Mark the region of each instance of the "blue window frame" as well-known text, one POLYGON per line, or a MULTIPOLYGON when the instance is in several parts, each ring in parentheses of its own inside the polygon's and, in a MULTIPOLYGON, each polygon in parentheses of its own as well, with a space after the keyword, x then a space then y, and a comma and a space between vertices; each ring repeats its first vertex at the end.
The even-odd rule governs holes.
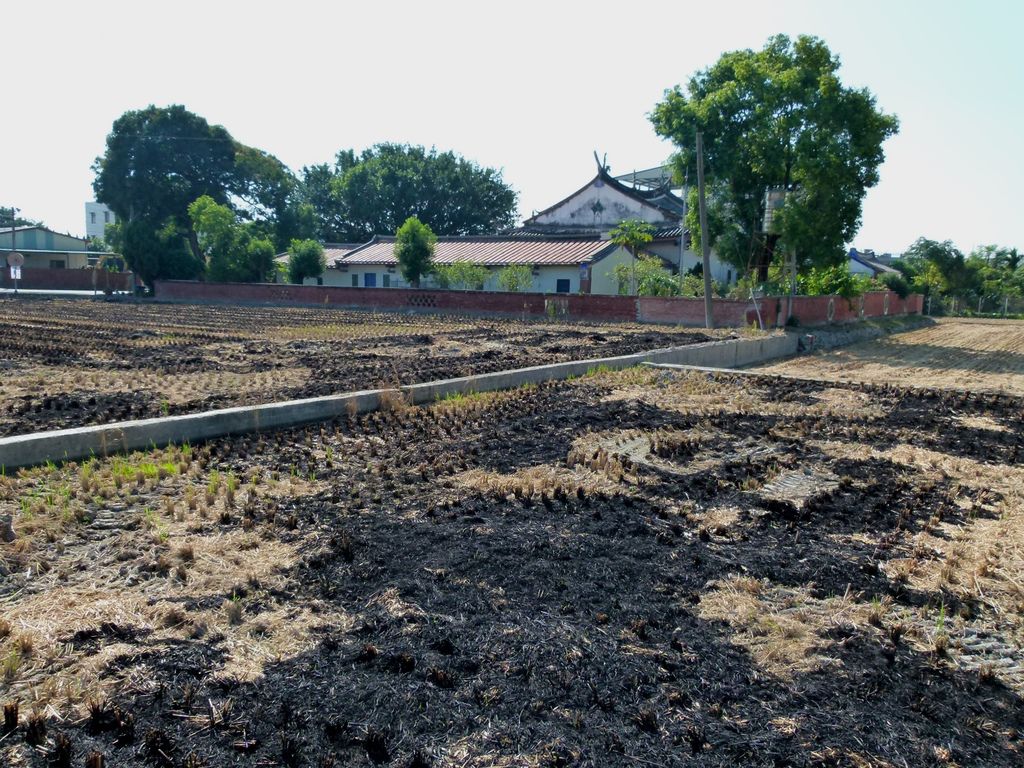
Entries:
POLYGON ((376 273, 364 273, 364 287, 376 287, 376 273))
POLYGON ((556 293, 569 293, 571 289, 571 283, 570 279, 556 279, 556 293))

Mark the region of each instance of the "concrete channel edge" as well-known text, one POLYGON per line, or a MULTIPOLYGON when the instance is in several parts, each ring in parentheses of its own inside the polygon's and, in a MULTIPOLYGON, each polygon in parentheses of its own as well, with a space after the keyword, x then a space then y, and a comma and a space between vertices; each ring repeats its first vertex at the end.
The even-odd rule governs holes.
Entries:
POLYGON ((415 406, 455 395, 506 389, 584 375, 596 368, 617 370, 648 363, 670 364, 730 369, 797 354, 798 338, 793 334, 751 338, 741 338, 653 350, 631 355, 558 363, 403 386, 397 389, 368 390, 314 398, 249 406, 240 406, 203 412, 36 433, 0 438, 0 466, 6 470, 54 462, 72 461, 171 444, 194 443, 225 436, 310 424, 349 414, 357 414, 377 410, 387 398, 401 396, 415 406))

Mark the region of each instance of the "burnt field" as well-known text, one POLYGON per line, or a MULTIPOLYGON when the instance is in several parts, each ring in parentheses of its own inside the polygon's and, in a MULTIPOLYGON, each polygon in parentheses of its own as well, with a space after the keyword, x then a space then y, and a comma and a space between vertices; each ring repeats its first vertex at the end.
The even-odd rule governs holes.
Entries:
POLYGON ((636 369, 413 408, 394 401, 381 412, 324 425, 29 471, 0 479, 0 511, 14 522, 0 548, 0 655, 6 723, 0 758, 11 766, 82 765, 93 754, 116 766, 446 766, 1021 765, 1023 748, 1024 472, 1020 467, 1021 398, 636 369))
POLYGON ((400 385, 590 357, 606 357, 709 340, 708 334, 636 325, 591 325, 316 309, 105 303, 86 301, 0 301, 0 436, 324 395, 369 388, 400 385))

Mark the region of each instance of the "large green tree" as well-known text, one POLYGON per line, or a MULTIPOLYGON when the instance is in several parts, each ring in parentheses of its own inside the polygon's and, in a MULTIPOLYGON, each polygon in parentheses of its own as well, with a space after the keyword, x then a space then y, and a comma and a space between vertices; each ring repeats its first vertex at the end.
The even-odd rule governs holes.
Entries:
POLYGON ((291 238, 305 235, 312 226, 312 210, 303 209, 295 193, 296 181, 290 171, 273 156, 235 141, 224 127, 213 125, 180 105, 128 111, 114 122, 103 154, 92 166, 96 174, 93 184, 96 199, 110 206, 120 222, 131 225, 132 236, 120 238, 127 263, 140 274, 143 269, 154 279, 180 273, 176 248, 160 250, 156 255, 134 250, 139 244, 176 236, 186 240, 196 263, 203 264, 206 259, 188 210, 192 203, 205 195, 217 204, 228 206, 244 220, 253 223, 250 234, 260 240, 269 240, 282 250, 291 238), (161 252, 170 257, 165 270, 158 258, 161 252), (150 228, 144 238, 141 229, 150 228))
POLYGON ((905 250, 901 258, 896 265, 917 287, 927 293, 936 292, 962 296, 973 291, 977 285, 977 270, 968 265, 963 253, 949 240, 941 242, 921 237, 905 250))
MULTIPOLYGON (((844 260, 844 244, 851 240, 859 227, 863 196, 878 180, 878 169, 884 159, 883 142, 898 131, 897 118, 880 112, 870 91, 843 86, 838 77, 839 60, 818 37, 801 36, 794 40, 782 34, 771 38, 761 51, 743 50, 724 53, 712 67, 695 73, 686 84, 669 90, 650 116, 658 134, 671 140, 680 148, 674 160, 677 172, 695 178, 694 132, 703 132, 710 195, 709 237, 719 256, 742 269, 755 266, 762 281, 778 247, 795 252, 802 266, 831 266, 844 260), (762 235, 766 191, 777 187, 786 191, 785 204, 776 214, 771 234, 762 235)), ((696 206, 691 205, 687 225, 700 238, 696 206)))
POLYGON ((348 233, 340 203, 333 191, 333 183, 336 177, 336 170, 327 162, 302 168, 297 194, 299 201, 309 209, 312 215, 312 229, 311 236, 322 242, 343 242, 348 233))
POLYGON ((285 250, 292 240, 311 237, 315 234, 314 213, 312 206, 302 200, 299 190, 300 184, 292 172, 276 157, 261 150, 235 143, 235 167, 229 190, 230 202, 241 218, 252 222, 263 237, 272 241, 277 250, 285 250))
POLYGON ((177 223, 169 218, 162 222, 141 218, 130 220, 121 220, 105 227, 106 244, 109 249, 124 256, 130 267, 144 283, 151 286, 154 279, 195 279, 204 273, 205 265, 202 259, 196 257, 189 247, 177 223))
MULTIPOLYGON (((393 232, 408 218, 414 216, 439 235, 470 235, 491 233, 514 225, 517 207, 517 194, 503 181, 500 171, 480 166, 449 151, 441 153, 418 146, 384 143, 366 150, 358 158, 351 152, 339 153, 331 193, 343 224, 339 233, 346 241, 362 241, 378 233, 393 232)), ((312 178, 322 179, 323 168, 318 168, 312 178)))
MULTIPOLYGON (((204 195, 219 203, 227 203, 234 183, 236 143, 224 127, 213 125, 178 104, 166 108, 153 106, 144 109, 127 112, 115 121, 106 141, 106 152, 92 166, 96 174, 93 186, 97 200, 108 205, 122 222, 147 221, 164 225, 170 219, 188 236, 194 255, 200 257, 198 245, 189 227, 188 205, 204 195)), ((125 254, 131 263, 133 254, 125 254)))

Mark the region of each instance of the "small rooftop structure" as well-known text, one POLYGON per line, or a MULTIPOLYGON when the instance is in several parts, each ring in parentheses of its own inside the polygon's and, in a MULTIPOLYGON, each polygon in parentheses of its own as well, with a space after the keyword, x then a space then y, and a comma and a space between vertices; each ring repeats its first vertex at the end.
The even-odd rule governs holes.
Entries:
POLYGON ((681 220, 686 210, 685 201, 671 190, 671 177, 664 167, 613 177, 602 163, 598 160, 597 175, 585 185, 564 199, 526 219, 521 227, 509 233, 518 236, 533 234, 562 235, 603 235, 626 219, 640 219, 655 227, 655 240, 679 238, 681 230, 681 220))
POLYGON ((859 251, 855 248, 851 248, 848 254, 850 271, 856 274, 865 274, 875 277, 889 273, 900 274, 899 270, 890 266, 891 254, 876 255, 874 251, 868 250, 859 251))

